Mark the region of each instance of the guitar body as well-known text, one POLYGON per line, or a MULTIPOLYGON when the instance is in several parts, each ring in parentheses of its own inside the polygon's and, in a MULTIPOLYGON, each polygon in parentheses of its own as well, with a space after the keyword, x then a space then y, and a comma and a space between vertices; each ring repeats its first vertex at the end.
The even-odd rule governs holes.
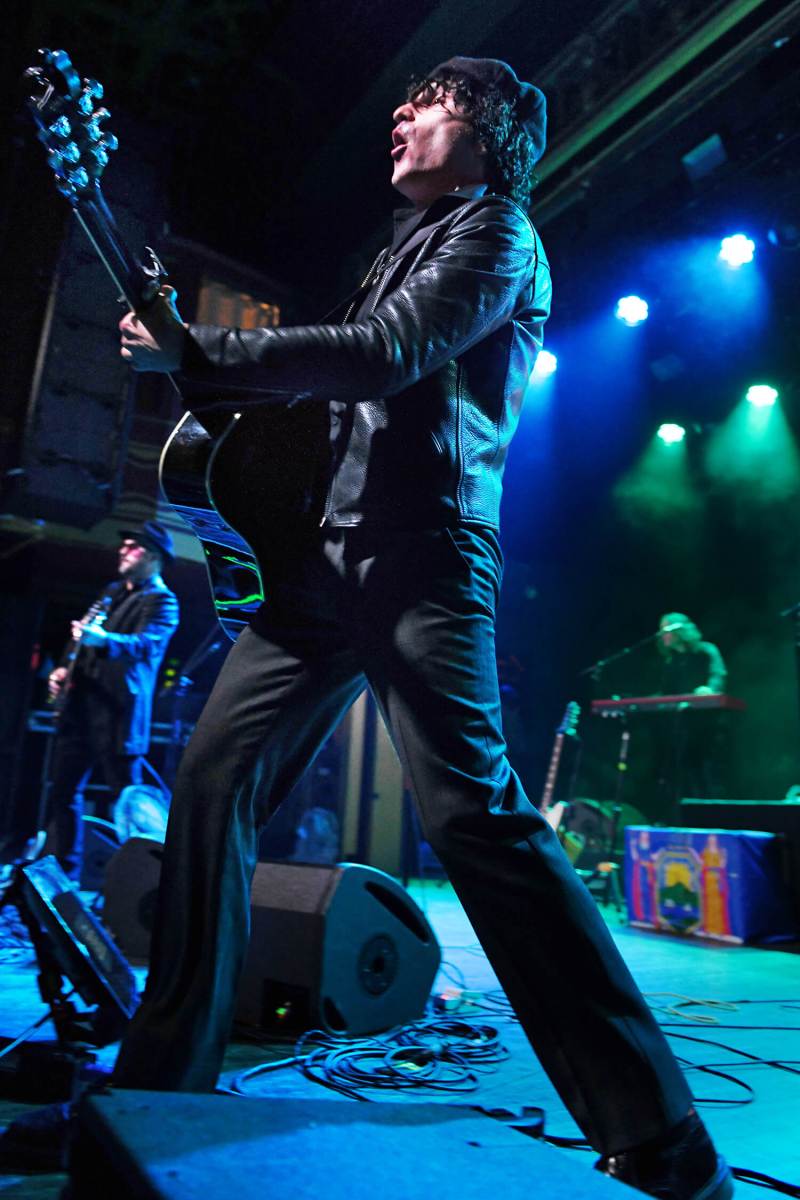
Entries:
POLYGON ((312 523, 313 487, 320 451, 324 448, 327 418, 324 403, 301 401, 289 406, 284 403, 258 405, 244 412, 203 413, 201 420, 190 413, 182 418, 166 443, 160 460, 160 482, 165 497, 202 543, 215 610, 222 628, 234 639, 265 598, 264 579, 268 579, 270 561, 291 536, 301 536, 312 523))

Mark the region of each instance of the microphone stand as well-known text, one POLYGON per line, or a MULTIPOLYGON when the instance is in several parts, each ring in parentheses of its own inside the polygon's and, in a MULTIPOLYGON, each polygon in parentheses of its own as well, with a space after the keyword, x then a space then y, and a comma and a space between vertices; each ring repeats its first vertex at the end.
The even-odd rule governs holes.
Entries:
POLYGON ((629 645, 599 660, 593 664, 583 669, 578 673, 579 677, 589 676, 596 684, 602 672, 607 666, 623 658, 657 639, 664 630, 658 630, 644 637, 629 645))
MULTIPOLYGON (((621 722, 621 735, 617 754, 615 792, 612 807, 612 818, 607 837, 606 854, 609 861, 613 861, 620 817, 622 812, 622 798, 630 748, 631 733, 626 713, 616 713, 613 718, 621 722)), ((663 631, 656 631, 612 653, 578 672, 579 677, 589 677, 595 690, 605 667, 626 657, 635 651, 655 641, 663 631)))

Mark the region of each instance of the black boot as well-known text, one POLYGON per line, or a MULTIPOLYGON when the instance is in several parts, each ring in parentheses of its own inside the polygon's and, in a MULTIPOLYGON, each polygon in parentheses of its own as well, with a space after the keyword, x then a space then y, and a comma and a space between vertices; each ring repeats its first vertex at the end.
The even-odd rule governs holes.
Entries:
POLYGON ((689 1115, 664 1137, 618 1154, 603 1157, 596 1164, 596 1169, 658 1200, 729 1200, 733 1195, 733 1182, 730 1170, 724 1160, 718 1155, 702 1122, 693 1109, 689 1115))

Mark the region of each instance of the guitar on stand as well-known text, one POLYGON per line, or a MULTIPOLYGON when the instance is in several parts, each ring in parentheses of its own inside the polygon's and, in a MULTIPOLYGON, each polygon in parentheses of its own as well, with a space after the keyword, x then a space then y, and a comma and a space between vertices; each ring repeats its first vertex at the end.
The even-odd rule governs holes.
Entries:
POLYGON ((567 706, 556 732, 545 782, 539 805, 539 811, 559 838, 571 864, 574 864, 584 847, 584 838, 579 834, 570 832, 564 829, 562 823, 569 803, 565 801, 553 801, 554 793, 560 766, 565 739, 577 739, 577 728, 580 715, 580 707, 576 701, 570 701, 567 706))
MULTIPOLYGON (((245 414, 227 411, 203 413, 202 423, 189 412, 182 417, 165 445, 160 461, 160 481, 165 497, 200 540, 218 620, 226 634, 233 640, 263 601, 264 554, 258 548, 292 523, 310 519, 317 447, 324 442, 325 406, 306 399, 287 398, 287 404, 254 406, 245 414)), ((168 285, 166 269, 148 246, 141 258, 128 249, 100 188, 100 178, 119 140, 103 126, 110 114, 100 103, 104 88, 94 79, 81 80, 65 51, 41 49, 38 63, 25 73, 30 92, 26 105, 35 123, 59 192, 64 196, 110 276, 118 293, 131 309, 141 314, 168 285)), ((180 390, 173 376, 167 376, 179 397, 180 390)))

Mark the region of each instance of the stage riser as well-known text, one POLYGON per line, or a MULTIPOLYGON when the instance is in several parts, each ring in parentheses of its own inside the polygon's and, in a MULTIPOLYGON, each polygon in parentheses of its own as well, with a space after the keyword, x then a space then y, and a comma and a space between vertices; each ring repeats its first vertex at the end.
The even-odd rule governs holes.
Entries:
POLYGON ((257 1100, 210 1096, 120 1091, 114 1095, 89 1097, 82 1107, 71 1164, 72 1200, 96 1200, 100 1195, 120 1200, 201 1200, 222 1192, 243 1200, 283 1197, 299 1200, 443 1200, 483 1200, 501 1190, 505 1200, 528 1200, 535 1194, 551 1200, 620 1200, 641 1195, 591 1170, 592 1156, 571 1157, 464 1105, 385 1102, 364 1105, 354 1101, 295 1099, 257 1100))
POLYGON ((712 800, 685 798, 680 803, 680 821, 683 826, 707 829, 754 830, 782 835, 784 878, 790 892, 796 919, 800 928, 800 803, 771 800, 712 800))

